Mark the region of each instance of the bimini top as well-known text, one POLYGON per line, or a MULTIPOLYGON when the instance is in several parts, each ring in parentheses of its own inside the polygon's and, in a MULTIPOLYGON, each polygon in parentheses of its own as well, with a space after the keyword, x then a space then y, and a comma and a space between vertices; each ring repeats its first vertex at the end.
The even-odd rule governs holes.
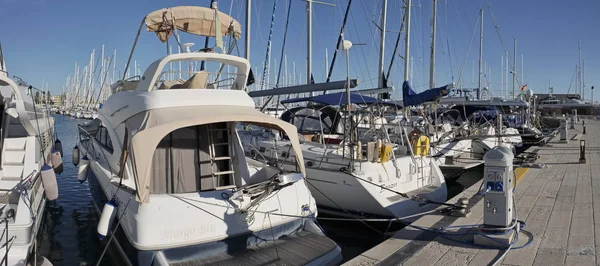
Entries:
MULTIPOLYGON (((302 102, 310 102, 325 105, 345 105, 347 102, 347 96, 345 92, 337 92, 339 93, 334 93, 315 96, 309 97, 304 97, 284 100, 280 102, 283 104, 302 102)), ((353 104, 362 105, 366 105, 379 104, 398 107, 399 108, 403 107, 392 102, 386 102, 376 99, 372 97, 365 96, 358 93, 350 93, 350 102, 353 104)))
POLYGON ((165 8, 152 12, 145 17, 146 29, 150 32, 155 32, 162 42, 166 42, 172 34, 174 27, 181 31, 192 34, 209 37, 217 37, 217 29, 220 29, 221 33, 220 36, 232 35, 237 40, 241 35, 241 24, 230 16, 215 9, 196 6, 176 6, 178 7, 165 8))
POLYGON ((286 122, 258 111, 252 106, 199 105, 199 106, 176 107, 153 109, 139 113, 126 120, 126 126, 130 134, 130 151, 134 167, 134 176, 137 188, 137 202, 149 202, 150 186, 150 176, 151 164, 154 151, 161 140, 172 131, 189 126, 223 122, 246 122, 280 130, 284 132, 290 140, 297 164, 301 172, 305 175, 305 169, 296 127, 286 122), (197 115, 199 114, 210 114, 208 115, 197 115))

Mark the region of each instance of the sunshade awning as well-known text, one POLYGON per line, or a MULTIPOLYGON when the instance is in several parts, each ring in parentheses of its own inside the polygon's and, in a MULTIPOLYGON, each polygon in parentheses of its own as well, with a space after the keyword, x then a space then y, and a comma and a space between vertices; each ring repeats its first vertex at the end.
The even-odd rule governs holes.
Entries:
POLYGON ((216 23, 218 22, 220 25, 221 36, 231 35, 237 40, 241 35, 241 24, 230 16, 222 12, 210 8, 195 6, 176 6, 178 7, 165 8, 152 12, 145 17, 146 27, 147 31, 155 32, 161 41, 164 42, 171 36, 174 25, 180 31, 202 36, 212 37, 216 37, 216 23), (215 11, 218 15, 218 20, 216 20, 215 11))
POLYGON ((304 174, 305 169, 296 127, 286 122, 260 112, 252 107, 238 106, 189 106, 187 107, 173 107, 149 110, 130 117, 125 123, 131 135, 130 148, 130 153, 133 160, 134 176, 137 187, 137 201, 143 203, 149 201, 151 163, 156 147, 165 136, 175 130, 190 126, 222 122, 246 122, 280 130, 288 136, 300 171, 304 174))

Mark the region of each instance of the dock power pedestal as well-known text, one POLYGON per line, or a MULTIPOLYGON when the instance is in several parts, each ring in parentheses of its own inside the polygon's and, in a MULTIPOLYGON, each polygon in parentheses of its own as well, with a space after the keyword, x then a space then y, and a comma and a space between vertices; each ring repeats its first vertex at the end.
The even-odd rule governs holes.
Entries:
MULTIPOLYGON (((502 246, 506 247, 512 243, 516 235, 512 230, 511 226, 515 225, 514 219, 513 190, 516 181, 513 169, 513 163, 514 155, 511 150, 505 147, 497 146, 486 153, 484 157, 484 181, 485 191, 483 207, 484 209, 484 224, 481 228, 480 234, 474 235, 474 242, 477 244, 491 246, 502 246)), ((518 227, 516 231, 518 235, 518 227)))
POLYGON ((567 122, 566 118, 562 117, 560 121, 560 142, 563 143, 568 143, 568 135, 567 122))

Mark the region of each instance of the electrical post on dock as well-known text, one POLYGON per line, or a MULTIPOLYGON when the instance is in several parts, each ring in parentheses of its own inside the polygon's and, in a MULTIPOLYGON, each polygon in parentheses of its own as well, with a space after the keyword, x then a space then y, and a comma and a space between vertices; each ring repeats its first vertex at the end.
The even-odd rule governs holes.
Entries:
POLYGON ((586 135, 586 127, 585 120, 582 120, 582 124, 583 130, 582 134, 585 135, 586 135))
POLYGON ((570 125, 569 129, 575 129, 576 118, 574 114, 572 116, 571 114, 570 121, 570 125))
POLYGON ((560 121, 560 142, 564 143, 568 143, 568 135, 567 122, 566 117, 563 117, 560 121))
POLYGON ((474 235, 474 242, 479 245, 494 246, 502 245, 507 246, 511 245, 519 231, 519 227, 514 219, 513 188, 515 187, 516 179, 513 170, 513 163, 514 155, 511 150, 503 146, 497 146, 486 153, 484 157, 484 186, 486 187, 484 197, 484 224, 481 228, 481 234, 474 235), (516 228, 516 234, 509 232, 516 228))
POLYGON ((586 163, 585 152, 585 140, 580 140, 580 157, 579 162, 580 164, 584 164, 586 163))
POLYGON ((574 122, 576 125, 579 121, 579 119, 577 109, 573 109, 572 112, 572 113, 574 117, 574 122))

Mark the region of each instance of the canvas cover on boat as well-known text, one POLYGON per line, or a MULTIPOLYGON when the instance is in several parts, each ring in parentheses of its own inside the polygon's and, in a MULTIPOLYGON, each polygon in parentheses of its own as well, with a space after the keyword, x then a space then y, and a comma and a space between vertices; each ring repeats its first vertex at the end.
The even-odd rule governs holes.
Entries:
POLYGON ((404 81, 403 86, 403 104, 405 107, 412 106, 416 106, 436 99, 437 98, 442 97, 448 95, 449 91, 453 86, 451 84, 436 88, 433 88, 420 93, 416 93, 411 87, 408 81, 404 81))
POLYGON ((173 26, 177 27, 178 30, 192 34, 210 37, 217 37, 216 29, 220 28, 221 36, 231 35, 237 40, 241 35, 241 24, 230 16, 222 12, 210 8, 195 6, 176 6, 178 7, 165 8, 152 12, 145 17, 146 29, 150 32, 155 32, 162 42, 166 42, 172 33, 173 26), (215 22, 215 11, 218 15, 218 20, 215 22), (218 21, 220 27, 215 26, 218 21))
POLYGON ((252 107, 240 106, 214 106, 194 106, 153 109, 139 113, 126 120, 126 126, 130 133, 130 154, 133 159, 134 175, 137 187, 136 201, 143 203, 149 201, 152 161, 154 152, 158 144, 166 135, 178 129, 191 126, 223 122, 246 122, 283 131, 289 137, 299 169, 304 174, 305 170, 296 127, 286 122, 260 112, 252 107))
MULTIPOLYGON (((311 97, 305 97, 289 99, 281 101, 282 104, 302 102, 307 102, 305 101, 326 105, 345 105, 348 101, 346 92, 337 92, 339 93, 334 93, 319 95, 311 97)), ((379 100, 372 97, 362 95, 358 93, 350 93, 350 102, 353 104, 364 105, 379 104, 395 106, 401 108, 403 108, 392 102, 384 102, 379 100)))

